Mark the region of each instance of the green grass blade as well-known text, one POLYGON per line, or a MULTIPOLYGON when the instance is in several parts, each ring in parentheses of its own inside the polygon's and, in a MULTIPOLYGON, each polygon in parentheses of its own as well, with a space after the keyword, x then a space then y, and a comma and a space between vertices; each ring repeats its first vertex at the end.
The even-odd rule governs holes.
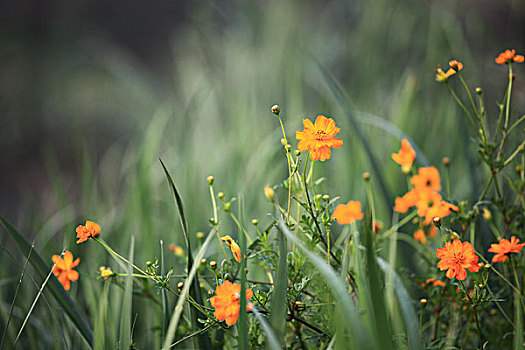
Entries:
POLYGON ((349 121, 361 143, 365 151, 379 185, 381 193, 387 207, 391 206, 393 202, 393 199, 387 189, 386 183, 384 179, 384 174, 375 156, 372 152, 372 148, 368 139, 357 120, 355 112, 351 106, 349 100, 340 84, 337 80, 322 64, 312 57, 312 60, 315 62, 330 90, 341 107, 347 116, 349 121))
MULTIPOLYGON (((63 309, 89 346, 92 347, 93 343, 93 333, 87 321, 81 313, 75 303, 57 279, 54 276, 49 279, 47 286, 53 296, 63 309)), ((31 244, 2 216, 0 216, 0 222, 9 235, 15 242, 24 255, 29 255, 29 251, 31 250, 31 244)), ((30 257, 30 262, 40 278, 44 278, 48 275, 49 268, 37 251, 34 249, 30 257)))
POLYGON ((400 307, 407 332, 408 342, 408 346, 410 350, 419 349, 423 349, 419 333, 419 320, 411 302, 411 298, 397 273, 393 271, 388 263, 379 257, 377 259, 378 264, 385 274, 392 274, 392 280, 400 307))
MULTIPOLYGON (((182 313, 183 309, 183 305, 190 290, 191 284, 195 279, 198 267, 199 267, 200 263, 195 263, 190 270, 186 279, 184 282, 184 286, 177 300, 177 302, 169 324, 166 336, 163 344, 162 349, 169 349, 173 341, 180 317, 182 313)), ((203 257, 210 242, 215 234, 215 229, 212 229, 209 233, 207 237, 196 256, 196 261, 200 262, 203 257)))
POLYGON ((109 290, 111 283, 110 281, 105 281, 102 293, 98 300, 99 305, 97 317, 95 325, 94 334, 95 343, 94 344, 94 350, 102 350, 106 349, 105 342, 106 333, 105 335, 106 324, 106 320, 108 305, 108 300, 109 290))
POLYGON ((133 282, 133 276, 134 242, 134 237, 132 234, 131 239, 129 253, 129 262, 126 267, 126 271, 127 275, 125 279, 124 293, 121 305, 121 313, 119 329, 119 337, 117 342, 118 346, 118 349, 129 349, 132 342, 131 335, 132 302, 133 282))
POLYGON ((21 285, 30 260, 31 254, 34 248, 34 241, 32 244, 24 265, 19 281, 16 288, 12 303, 11 304, 10 309, 5 327, 0 344, 0 350, 3 349, 7 333, 12 316, 14 308, 15 303, 18 295, 19 290, 21 285))
POLYGON ((515 332, 513 342, 513 346, 514 350, 524 349, 523 348, 523 311, 520 300, 522 296, 515 292, 514 293, 514 314, 515 332))
POLYGON ((274 278, 274 288, 271 306, 271 316, 270 318, 272 327, 276 335, 281 342, 281 345, 284 345, 284 337, 285 321, 287 309, 287 291, 288 287, 287 270, 287 243, 284 235, 281 231, 279 234, 279 261, 276 278, 274 278))
MULTIPOLYGON (((187 268, 189 272, 193 265, 193 260, 191 247, 191 243, 189 238, 187 221, 184 213, 183 202, 170 174, 166 167, 160 158, 159 159, 162 166, 175 199, 184 236, 186 243, 188 255, 188 261, 187 268)), ((190 295, 197 303, 202 305, 203 302, 200 285, 198 279, 198 277, 195 273, 193 283, 189 285, 193 286, 190 291, 190 295)), ((192 308, 191 310, 191 314, 193 325, 198 326, 202 329, 204 326, 198 322, 198 317, 206 317, 203 313, 192 308)), ((201 348, 210 348, 211 344, 207 336, 200 334, 197 337, 199 344, 201 348)), ((200 262, 200 258, 195 261, 200 262)))
POLYGON ((279 227, 282 233, 300 249, 311 263, 319 272, 321 276, 326 282, 328 287, 336 299, 336 304, 340 308, 342 318, 344 318, 344 323, 350 343, 348 346, 350 348, 363 349, 372 343, 369 333, 363 326, 361 318, 353 300, 348 292, 348 288, 340 279, 336 272, 321 258, 313 253, 304 246, 302 242, 291 233, 282 220, 279 220, 279 227))
POLYGON ((261 325, 265 334, 267 343, 266 344, 268 349, 274 350, 278 350, 282 349, 279 339, 275 334, 272 328, 264 319, 264 317, 257 311, 255 307, 253 307, 252 310, 253 313, 261 325))
MULTIPOLYGON (((169 318, 169 302, 166 289, 163 288, 161 292, 162 298, 162 323, 161 327, 162 333, 161 332, 162 339, 165 337, 168 326, 169 318)), ((164 251, 163 240, 160 241, 161 271, 162 278, 165 278, 165 270, 164 255, 164 251)))
POLYGON ((238 228, 240 246, 242 259, 240 265, 240 281, 241 285, 240 302, 239 320, 237 324, 238 330, 238 348, 242 350, 248 350, 249 346, 248 329, 248 323, 246 307, 246 286, 247 272, 246 249, 247 246, 246 241, 246 235, 243 234, 244 230, 241 223, 243 222, 243 197, 239 194, 238 207, 238 214, 239 218, 237 222, 238 228))

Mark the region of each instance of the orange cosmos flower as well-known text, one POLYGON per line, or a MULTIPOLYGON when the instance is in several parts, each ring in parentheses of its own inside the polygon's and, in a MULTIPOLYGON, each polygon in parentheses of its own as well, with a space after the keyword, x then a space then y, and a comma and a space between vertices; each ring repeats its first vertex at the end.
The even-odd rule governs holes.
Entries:
POLYGON ((228 235, 221 237, 221 241, 225 242, 231 249, 233 255, 235 260, 240 263, 241 261, 241 251, 239 245, 228 235))
POLYGON ((492 258, 492 262, 505 262, 508 258, 508 254, 513 253, 519 253, 525 244, 525 243, 518 244, 520 240, 513 236, 512 236, 510 241, 504 238, 500 239, 499 244, 491 244, 491 248, 487 251, 497 254, 492 258))
POLYGON ((456 239, 452 242, 446 242, 445 247, 437 249, 436 255, 440 260, 437 266, 442 271, 447 269, 446 277, 451 279, 455 277, 459 280, 465 280, 467 275, 466 269, 472 272, 476 272, 480 270, 478 264, 479 257, 475 253, 474 247, 468 242, 462 242, 458 239, 456 239))
POLYGON ((73 259, 73 254, 69 251, 65 251, 63 260, 59 255, 53 255, 52 258, 53 263, 56 264, 53 269, 53 274, 57 277, 59 281, 63 286, 66 291, 70 289, 70 281, 77 281, 79 277, 79 273, 72 269, 79 264, 80 260, 78 257, 74 262, 73 259))
POLYGON ((336 127, 334 120, 321 115, 316 118, 315 125, 308 119, 303 119, 304 131, 296 131, 296 138, 299 142, 297 147, 302 152, 310 151, 310 158, 314 161, 320 160, 325 161, 331 157, 331 152, 330 148, 341 148, 343 141, 339 138, 335 138, 335 135, 340 132, 340 128, 336 127))
POLYGON ((358 201, 350 201, 346 204, 339 204, 334 211, 333 215, 331 217, 332 219, 336 217, 338 224, 342 225, 345 224, 350 224, 355 221, 363 219, 363 214, 361 210, 361 203, 358 201))
POLYGON ((414 150, 411 146, 407 139, 403 138, 402 141, 401 147, 398 153, 392 153, 392 159, 402 167, 402 171, 405 173, 409 172, 415 158, 416 154, 414 150))
POLYGON ((425 245, 427 240, 424 232, 422 229, 419 229, 414 232, 413 236, 416 241, 420 241, 421 243, 421 244, 425 245))
POLYGON ((416 191, 441 191, 440 179, 440 175, 438 170, 435 167, 431 166, 429 167, 423 167, 419 169, 418 174, 413 176, 411 179, 411 181, 416 191))
MULTIPOLYGON (((218 321, 226 320, 226 325, 231 326, 237 322, 240 310, 240 298, 241 284, 230 283, 227 279, 223 284, 216 287, 216 296, 211 297, 210 301, 215 310, 214 315, 218 321)), ((249 300, 253 295, 253 291, 250 289, 246 289, 246 299, 249 300)), ((250 311, 253 305, 251 302, 246 304, 247 311, 250 311)))
POLYGON ((431 284, 435 286, 446 286, 446 283, 440 280, 435 279, 433 278, 429 278, 431 279, 427 279, 425 283, 427 285, 431 284))
POLYGON ((515 49, 510 50, 508 49, 498 55, 499 56, 495 58, 495 62, 498 64, 508 64, 512 62, 523 63, 524 61, 524 56, 522 55, 515 55, 515 49))
POLYGON ((436 75, 436 81, 441 82, 446 82, 450 76, 454 75, 455 74, 459 71, 463 69, 463 64, 460 62, 456 60, 451 60, 449 63, 450 68, 448 69, 446 73, 442 70, 440 65, 439 64, 436 70, 435 69, 436 75))
POLYGON ((76 229, 77 237, 78 239, 76 243, 78 244, 84 242, 88 239, 97 236, 100 232, 101 228, 100 227, 97 223, 90 221, 86 221, 86 222, 85 226, 81 225, 79 225, 76 229))
POLYGON ((395 200, 395 204, 394 209, 396 212, 403 213, 407 212, 409 208, 415 206, 419 199, 419 196, 417 191, 412 190, 408 192, 402 197, 397 197, 395 200))

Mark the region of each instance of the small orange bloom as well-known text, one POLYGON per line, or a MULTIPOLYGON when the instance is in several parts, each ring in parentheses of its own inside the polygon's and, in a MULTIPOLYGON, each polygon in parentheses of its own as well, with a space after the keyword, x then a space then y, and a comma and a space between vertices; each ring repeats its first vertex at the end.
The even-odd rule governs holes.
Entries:
POLYGON ((433 278, 429 278, 431 279, 427 279, 425 283, 427 285, 431 284, 435 286, 446 286, 446 283, 440 280, 435 279, 433 278))
POLYGON ((523 63, 524 61, 524 56, 522 55, 515 55, 515 49, 510 50, 508 49, 498 55, 499 56, 495 58, 495 62, 498 64, 508 64, 512 62, 523 63))
POLYGON ((224 242, 231 248, 232 254, 237 262, 241 263, 241 250, 238 244, 228 235, 221 237, 221 240, 224 242))
POLYGON ((435 217, 443 218, 451 214, 451 211, 459 212, 459 209, 457 206, 447 202, 443 201, 440 201, 436 203, 431 207, 430 207, 426 213, 425 218, 423 222, 425 225, 430 224, 435 217))
POLYGON ((350 224, 355 221, 363 219, 363 214, 361 210, 361 203, 358 201, 350 201, 346 204, 339 204, 334 211, 333 215, 331 217, 332 219, 336 217, 338 224, 342 225, 345 224, 350 224))
POLYGON ((413 236, 416 241, 420 241, 421 243, 421 244, 425 245, 427 240, 424 232, 422 229, 419 229, 414 232, 413 236))
POLYGON ((403 138, 402 141, 401 147, 398 153, 392 153, 392 159, 402 167, 402 171, 405 173, 409 172, 415 158, 416 158, 416 154, 414 150, 411 146, 407 139, 403 138))
POLYGON ((458 239, 456 239, 452 242, 446 242, 444 248, 437 248, 436 256, 440 259, 437 266, 442 271, 447 269, 446 277, 451 279, 455 277, 459 280, 465 280, 467 275, 466 269, 472 272, 476 272, 480 270, 478 264, 479 257, 475 253, 474 247, 468 242, 462 242, 458 239))
POLYGON ((402 197, 397 197, 395 200, 395 204, 394 209, 396 212, 403 213, 407 212, 409 208, 415 206, 419 199, 419 196, 417 191, 412 190, 408 192, 402 197))
POLYGON ((343 140, 334 136, 340 132, 340 128, 336 127, 335 121, 322 115, 320 115, 316 118, 315 125, 308 119, 303 119, 304 131, 296 131, 296 138, 299 142, 297 147, 302 152, 310 151, 310 158, 314 161, 320 160, 324 161, 331 158, 331 152, 330 148, 342 148, 343 140))
POLYGON ((59 281, 63 286, 66 291, 70 289, 70 281, 77 281, 79 277, 79 273, 72 269, 79 264, 80 260, 78 257, 74 262, 73 259, 73 254, 69 251, 65 251, 63 260, 59 255, 53 255, 52 260, 55 265, 53 269, 53 274, 57 277, 59 281))
POLYGON ((525 244, 525 243, 518 244, 520 240, 513 236, 512 236, 510 241, 504 238, 500 239, 499 244, 491 244, 491 248, 487 251, 497 254, 492 258, 492 262, 505 262, 508 258, 508 254, 513 253, 519 253, 525 244))
POLYGON ((101 229, 99 225, 97 223, 90 221, 86 221, 86 222, 85 226, 81 225, 77 226, 76 230, 77 236, 78 239, 76 243, 80 243, 84 242, 88 239, 94 237, 95 237, 99 234, 101 229))
POLYGON ((410 179, 416 191, 423 191, 427 190, 432 191, 441 191, 440 179, 440 175, 438 170, 435 167, 431 166, 429 167, 424 167, 420 168, 417 175, 415 175, 410 179))
MULTIPOLYGON (((226 280, 223 284, 216 287, 216 296, 211 297, 210 301, 212 306, 215 308, 214 315, 218 321, 226 320, 226 324, 229 326, 233 325, 237 322, 240 310, 240 299, 241 285, 226 280)), ((246 299, 249 300, 253 295, 253 291, 250 289, 246 289, 246 299)), ((246 306, 247 311, 251 310, 254 304, 250 303, 247 303, 246 306)))
POLYGON ((460 62, 456 60, 451 60, 449 63, 450 68, 448 69, 446 73, 442 70, 440 65, 439 64, 436 70, 435 69, 436 75, 436 81, 441 82, 446 82, 450 76, 454 75, 455 74, 459 71, 463 69, 463 64, 460 62))

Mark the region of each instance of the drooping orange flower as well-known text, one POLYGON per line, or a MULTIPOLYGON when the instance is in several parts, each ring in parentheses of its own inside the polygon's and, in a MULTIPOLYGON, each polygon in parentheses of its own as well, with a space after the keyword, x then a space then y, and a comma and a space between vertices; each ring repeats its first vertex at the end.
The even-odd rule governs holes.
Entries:
POLYGON ((446 73, 442 70, 440 65, 439 64, 436 70, 435 69, 436 75, 436 81, 441 82, 446 82, 450 76, 454 75, 455 74, 459 71, 463 69, 463 64, 460 62, 456 60, 451 60, 449 63, 450 68, 448 69, 446 73))
POLYGON ((465 280, 467 275, 466 269, 472 272, 477 272, 480 268, 478 264, 479 257, 475 253, 474 247, 468 242, 462 242, 458 239, 456 239, 452 242, 446 242, 444 248, 437 248, 436 256, 440 259, 437 266, 442 271, 447 269, 446 277, 451 279, 455 277, 459 280, 465 280))
POLYGON ((334 211, 333 215, 331 217, 332 219, 336 217, 338 224, 342 225, 345 224, 350 224, 355 221, 363 219, 363 214, 361 210, 361 203, 358 201, 350 201, 346 204, 339 204, 334 211))
POLYGON ((401 147, 398 153, 392 153, 392 159, 401 166, 404 173, 409 173, 414 160, 416 158, 416 154, 414 150, 406 138, 403 137, 401 147))
POLYGON ((99 225, 97 223, 90 221, 86 221, 86 222, 85 226, 81 225, 77 226, 76 230, 77 236, 78 239, 76 243, 78 244, 84 242, 88 239, 94 237, 95 237, 99 234, 101 229, 99 225))
MULTIPOLYGON (((226 325, 231 326, 237 322, 240 310, 240 299, 241 285, 226 280, 223 284, 216 287, 216 296, 211 297, 210 301, 212 306, 215 308, 214 315, 218 321, 226 320, 226 325)), ((246 300, 248 301, 253 295, 253 291, 250 289, 246 289, 246 300)), ((246 306, 248 312, 252 309, 253 304, 247 302, 246 306)))
POLYGON ((78 257, 74 262, 73 259, 73 254, 69 251, 65 251, 63 260, 59 255, 53 255, 52 258, 53 263, 56 264, 53 269, 53 274, 57 277, 59 281, 63 286, 66 291, 70 289, 70 281, 77 281, 79 277, 79 273, 72 269, 79 264, 80 260, 78 257))
POLYGON ((416 241, 420 241, 421 243, 421 244, 425 245, 427 240, 424 231, 421 229, 419 229, 414 232, 413 236, 416 241))
POLYGON ((303 119, 304 131, 296 131, 296 138, 299 142, 297 147, 302 152, 309 151, 310 157, 314 162, 318 160, 325 161, 331 157, 331 152, 330 148, 341 148, 343 143, 342 139, 334 137, 340 132, 340 128, 336 127, 335 121, 322 115, 320 115, 316 118, 315 125, 308 119, 303 119))
POLYGON ((235 260, 240 263, 241 261, 241 250, 238 244, 228 235, 221 237, 221 241, 225 242, 231 249, 233 255, 235 260))
POLYGON ((499 244, 491 244, 491 248, 488 249, 488 252, 496 253, 496 255, 492 258, 492 262, 505 262, 508 258, 509 253, 519 253, 525 244, 525 243, 519 243, 520 240, 513 236, 512 236, 510 241, 503 238, 499 240, 499 244))
POLYGON ((498 55, 499 56, 495 58, 495 62, 498 64, 508 64, 512 62, 523 63, 525 58, 523 55, 516 55, 515 53, 515 49, 510 50, 508 49, 498 55))
POLYGON ((441 191, 440 176, 439 171, 435 167, 431 166, 429 167, 423 167, 418 170, 418 174, 413 176, 411 179, 411 181, 416 191, 441 191))

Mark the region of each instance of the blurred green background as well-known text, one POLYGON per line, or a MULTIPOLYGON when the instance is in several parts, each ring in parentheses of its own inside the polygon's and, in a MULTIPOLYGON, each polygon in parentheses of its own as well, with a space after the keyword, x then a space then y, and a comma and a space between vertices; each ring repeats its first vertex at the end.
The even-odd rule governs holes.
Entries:
MULTIPOLYGON (((135 262, 158 257, 159 241, 183 245, 175 207, 158 158, 165 161, 182 195, 191 232, 208 231, 212 214, 206 175, 215 175, 215 191, 223 191, 228 199, 243 194, 245 219, 258 218, 263 224, 271 222, 266 213, 272 211, 263 194, 263 186, 280 182, 287 174, 279 124, 268 108, 279 103, 289 138, 295 147, 295 130, 302 129, 301 119, 322 114, 334 118, 342 130, 343 148, 333 152, 332 159, 316 167, 316 176, 327 176, 323 191, 344 201, 366 199, 361 174, 370 170, 376 192, 379 218, 389 224, 394 197, 405 193, 406 182, 390 155, 399 149, 402 132, 410 137, 430 163, 440 167, 443 156, 451 157, 451 197, 466 201, 479 192, 484 169, 474 157, 475 149, 468 123, 444 86, 434 82, 434 69, 454 58, 464 62, 463 74, 472 88, 483 86, 489 122, 493 124, 506 82, 506 69, 494 63, 494 59, 505 47, 525 51, 525 1, 463 1, 379 0, 357 1, 111 1, 31 1, 3 4, 0 13, 0 211, 49 258, 66 246, 82 259, 80 273, 95 275, 99 266, 110 261, 106 254, 92 244, 75 245, 74 227, 91 218, 102 225, 102 237, 123 253, 127 251, 130 234, 136 237, 135 262), (374 174, 364 145, 350 121, 356 120, 379 167, 374 174), (379 177, 384 180, 386 196, 381 195, 379 177), (345 92, 347 99, 336 94, 335 85, 345 92)), ((10 279, 21 271, 8 269, 13 260, 1 252, 4 301, 12 300, 10 279)), ((513 106, 519 112, 525 107, 525 90, 519 66, 513 93, 513 106)), ((223 235, 235 227, 224 216, 223 235)), ((0 239, 4 248, 13 246, 4 233, 0 239)), ((97 283, 82 277, 78 287, 97 283)), ((35 292, 28 287, 27 301, 35 292)))

